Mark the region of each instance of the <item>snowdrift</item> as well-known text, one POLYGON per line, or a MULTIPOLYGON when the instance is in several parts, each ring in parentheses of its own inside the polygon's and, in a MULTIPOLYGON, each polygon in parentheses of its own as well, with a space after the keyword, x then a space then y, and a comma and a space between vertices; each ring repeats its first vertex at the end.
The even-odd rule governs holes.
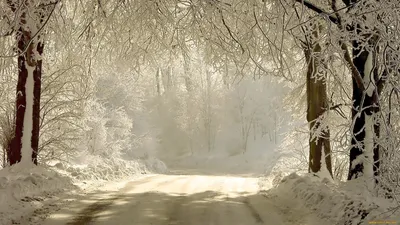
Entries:
POLYGON ((341 184, 337 184, 326 178, 320 178, 309 174, 302 176, 293 173, 288 176, 284 177, 280 183, 274 188, 267 191, 268 195, 275 195, 279 197, 286 198, 289 196, 302 202, 306 207, 315 212, 319 217, 336 225, 354 225, 374 223, 383 223, 398 222, 400 218, 400 214, 396 210, 396 204, 384 198, 376 197, 369 191, 365 187, 365 183, 359 180, 351 181, 341 184))
POLYGON ((17 221, 24 217, 29 216, 35 213, 43 207, 43 201, 49 197, 65 191, 74 189, 75 187, 72 183, 71 179, 56 172, 48 168, 40 166, 23 167, 20 164, 0 170, 0 225, 18 224, 17 221))

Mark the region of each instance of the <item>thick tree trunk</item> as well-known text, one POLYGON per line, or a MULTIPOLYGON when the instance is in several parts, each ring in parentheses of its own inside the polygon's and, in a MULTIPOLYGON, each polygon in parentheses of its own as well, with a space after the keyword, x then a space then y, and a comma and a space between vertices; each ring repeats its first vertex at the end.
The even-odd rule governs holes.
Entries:
POLYGON ((376 177, 379 173, 379 147, 375 142, 376 138, 379 134, 379 124, 375 123, 371 120, 376 113, 380 110, 379 106, 378 95, 375 86, 376 81, 378 80, 376 70, 373 70, 373 60, 374 56, 372 52, 362 49, 356 41, 353 45, 353 63, 363 78, 366 90, 360 89, 353 77, 353 94, 352 98, 353 102, 352 115, 353 121, 353 125, 351 133, 352 137, 351 142, 349 171, 348 176, 348 180, 355 179, 364 175, 372 174, 376 177), (368 164, 373 167, 372 171, 368 168, 368 164), (368 121, 372 122, 374 124, 370 124, 368 121))
MULTIPOLYGON (((33 125, 32 130, 32 138, 31 142, 32 152, 32 160, 35 165, 39 164, 38 163, 38 154, 39 142, 40 120, 40 109, 41 89, 42 67, 42 60, 38 60, 37 63, 33 76, 34 80, 34 91, 33 95, 34 99, 33 106, 32 121, 33 125)), ((44 44, 43 42, 39 42, 37 46, 37 51, 41 58, 44 48, 44 44)))
MULTIPOLYGON (((372 13, 368 14, 364 12, 356 12, 358 6, 355 5, 359 0, 341 0, 348 8, 347 12, 352 14, 351 17, 355 20, 348 20, 352 23, 343 24, 342 19, 336 5, 336 1, 331 1, 332 8, 335 13, 332 15, 324 12, 324 10, 313 4, 308 1, 295 0, 315 12, 321 15, 328 15, 327 18, 344 32, 351 31, 352 35, 357 34, 358 40, 352 43, 353 58, 352 59, 343 40, 339 42, 344 51, 346 63, 350 66, 350 70, 353 82, 353 92, 352 101, 353 99, 351 138, 350 161, 348 179, 354 179, 366 175, 375 177, 375 182, 377 182, 376 178, 379 174, 379 147, 376 142, 376 137, 378 137, 380 125, 374 121, 374 115, 380 111, 379 100, 379 91, 377 87, 381 89, 383 85, 379 79, 377 71, 380 66, 376 64, 377 45, 379 31, 373 27, 369 27, 368 21, 376 20, 380 21, 379 18, 371 18, 372 13)), ((374 3, 369 1, 364 7, 374 3)))
POLYGON ((37 35, 38 29, 37 24, 41 24, 43 18, 35 12, 27 12, 35 8, 27 2, 25 6, 20 9, 20 26, 17 34, 18 58, 18 80, 16 94, 16 105, 15 134, 11 143, 9 162, 12 165, 20 162, 37 164, 37 160, 39 140, 40 101, 42 65, 42 57, 44 45, 40 40, 40 35, 37 35), (31 16, 35 15, 39 17, 31 16))
MULTIPOLYGON (((360 177, 377 182, 377 177, 379 174, 379 146, 376 142, 376 138, 379 137, 379 133, 380 125, 374 121, 374 116, 380 111, 379 100, 378 79, 379 81, 377 69, 380 65, 376 65, 376 53, 378 37, 366 27, 365 22, 367 16, 357 16, 359 21, 354 21, 350 28, 363 40, 352 41, 352 49, 353 57, 352 62, 363 80, 364 87, 360 87, 353 74, 352 78, 353 86, 353 94, 352 98, 353 102, 352 115, 353 125, 351 129, 351 139, 350 160, 348 180, 355 179, 360 177)), ((342 0, 348 6, 355 4, 357 0, 342 0)))
POLYGON ((326 169, 332 177, 331 156, 330 137, 329 130, 323 130, 320 134, 314 133, 320 129, 321 124, 319 120, 327 111, 328 105, 326 89, 326 80, 319 73, 323 70, 319 70, 321 61, 320 55, 321 51, 321 47, 319 43, 311 44, 305 47, 305 54, 307 62, 307 120, 309 123, 310 134, 309 143, 309 172, 318 173, 326 169))
POLYGON ((24 117, 26 109, 26 91, 25 87, 27 79, 28 73, 26 65, 26 53, 22 53, 25 51, 25 47, 30 38, 25 35, 21 27, 19 30, 19 35, 17 36, 18 46, 18 53, 20 54, 18 57, 18 80, 16 92, 16 109, 15 130, 15 134, 12 143, 10 151, 10 165, 16 164, 21 161, 22 155, 21 151, 22 145, 22 141, 24 121, 24 117))

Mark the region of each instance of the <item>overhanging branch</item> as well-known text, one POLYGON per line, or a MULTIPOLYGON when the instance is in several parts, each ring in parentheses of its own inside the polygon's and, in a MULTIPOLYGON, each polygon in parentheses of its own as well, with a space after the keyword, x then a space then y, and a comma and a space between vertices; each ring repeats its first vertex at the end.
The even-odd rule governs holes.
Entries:
MULTIPOLYGON (((350 70, 351 74, 353 78, 356 82, 358 88, 362 90, 365 90, 365 85, 364 85, 362 77, 360 73, 354 64, 352 58, 348 49, 345 43, 341 41, 339 41, 340 46, 342 50, 344 53, 344 58, 350 70)), ((321 15, 325 15, 328 16, 329 20, 337 25, 339 29, 343 30, 343 28, 339 17, 333 16, 311 3, 306 0, 294 0, 297 2, 302 4, 308 8, 309 9, 321 15)), ((338 16, 337 9, 335 3, 337 2, 333 1, 332 3, 332 7, 336 14, 338 16)))
POLYGON ((337 18, 329 13, 326 12, 322 9, 315 5, 311 3, 306 0, 294 0, 297 2, 305 6, 311 10, 317 13, 318 14, 323 15, 328 17, 330 21, 336 24, 338 24, 338 18, 337 18))

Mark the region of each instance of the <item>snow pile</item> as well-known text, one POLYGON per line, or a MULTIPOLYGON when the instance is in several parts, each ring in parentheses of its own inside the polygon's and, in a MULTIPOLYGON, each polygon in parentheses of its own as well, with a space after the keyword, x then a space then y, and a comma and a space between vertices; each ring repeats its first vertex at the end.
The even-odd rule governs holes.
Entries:
POLYGON ((294 173, 282 179, 281 183, 274 188, 267 191, 269 195, 272 194, 286 198, 289 196, 302 202, 308 208, 312 210, 321 218, 338 225, 353 225, 364 224, 370 222, 383 222, 398 221, 400 215, 393 214, 395 208, 395 204, 386 199, 375 197, 371 192, 366 189, 366 183, 357 180, 344 183, 338 185, 325 178, 322 179, 313 175, 300 176, 294 173))
POLYGON ((18 164, 1 170, 0 171, 0 224, 2 225, 15 224, 23 218, 31 215, 35 213, 43 207, 43 201, 47 198, 54 195, 74 188, 70 178, 61 175, 56 172, 41 166, 24 167, 18 164))

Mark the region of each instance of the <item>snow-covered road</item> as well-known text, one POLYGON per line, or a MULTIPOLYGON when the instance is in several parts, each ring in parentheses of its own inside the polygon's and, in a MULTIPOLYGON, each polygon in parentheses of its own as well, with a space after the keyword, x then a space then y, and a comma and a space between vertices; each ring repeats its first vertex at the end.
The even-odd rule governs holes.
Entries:
POLYGON ((324 223, 316 218, 299 203, 289 197, 285 198, 268 195, 259 192, 259 179, 254 177, 199 175, 151 175, 138 180, 127 182, 123 188, 116 192, 95 192, 78 201, 76 201, 65 208, 52 215, 45 221, 44 225, 126 225, 130 224, 141 225, 249 225, 264 224, 279 225, 294 224, 301 225, 320 224, 324 223))

